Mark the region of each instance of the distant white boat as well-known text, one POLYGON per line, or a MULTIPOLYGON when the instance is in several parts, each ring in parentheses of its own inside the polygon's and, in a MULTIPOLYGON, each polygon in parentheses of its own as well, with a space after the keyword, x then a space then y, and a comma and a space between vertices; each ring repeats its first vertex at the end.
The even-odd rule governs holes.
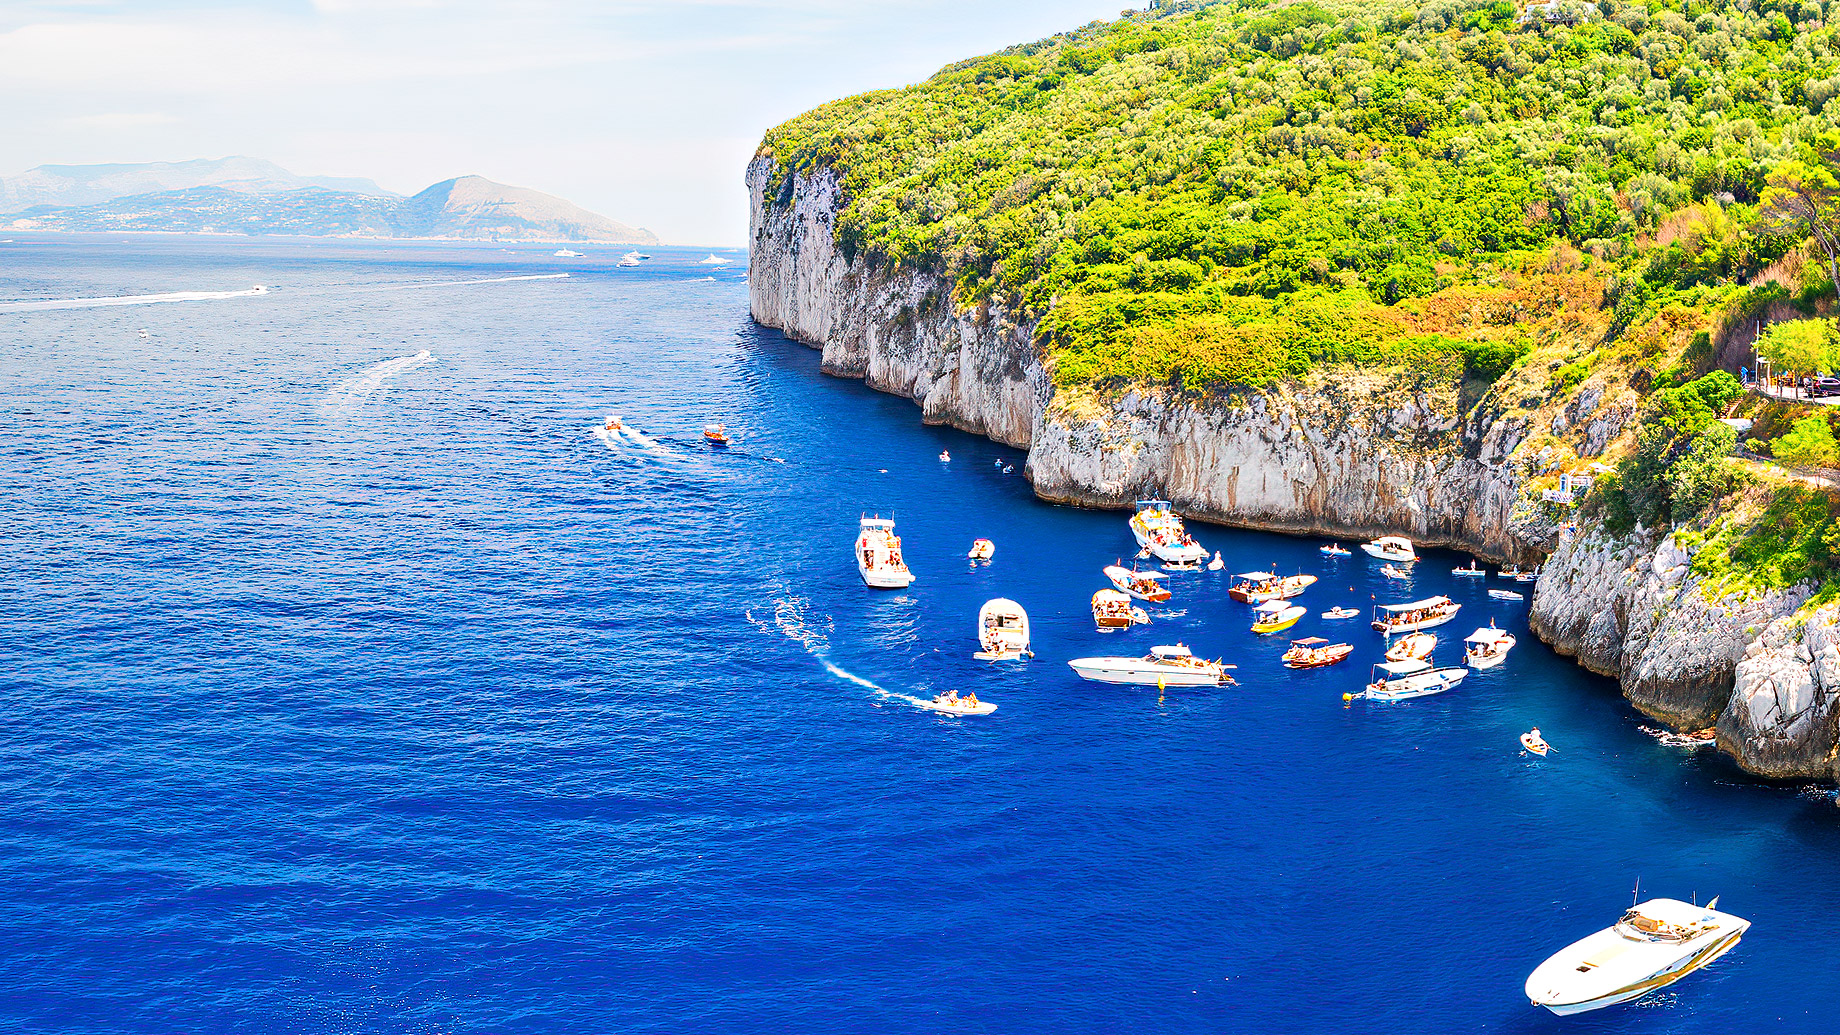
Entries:
POLYGON ((1460 567, 1452 569, 1452 575, 1478 577, 1486 575, 1486 570, 1479 567, 1476 563, 1473 558, 1468 567, 1460 567))
POLYGON ((1224 569, 1225 565, 1220 552, 1217 550, 1212 559, 1207 566, 1208 570, 1213 571, 1219 571, 1224 569))
POLYGON ((621 257, 616 264, 618 267, 635 267, 641 264, 641 260, 637 257, 636 253, 630 253, 621 257))
POLYGON ((553 257, 582 257, 583 253, 564 248, 558 250, 553 253, 553 257))
POLYGON ((1496 589, 1490 589, 1487 594, 1494 599, 1506 601, 1520 601, 1525 599, 1523 594, 1515 591, 1496 589))
POLYGON ((975 540, 967 556, 970 560, 979 561, 977 560, 988 561, 994 556, 994 543, 986 538, 980 538, 975 540))
POLYGON ((1376 606, 1372 625, 1374 629, 1388 636, 1437 627, 1453 619, 1461 607, 1444 595, 1402 604, 1376 606))
POLYGON ((1432 668, 1429 660, 1411 660, 1382 662, 1374 666, 1373 679, 1360 696, 1377 701, 1396 701, 1442 693, 1459 683, 1468 675, 1468 670, 1461 667, 1432 668))
POLYGON ((938 712, 957 715, 989 715, 997 709, 996 703, 979 700, 974 692, 962 697, 954 690, 935 695, 930 701, 915 701, 919 707, 938 712))
POLYGON ((1319 547, 1319 552, 1326 556, 1335 557, 1344 557, 1351 556, 1351 551, 1337 543, 1333 543, 1319 547))
POLYGON ((1384 536, 1362 545, 1362 549, 1371 556, 1383 560, 1397 562, 1411 562, 1417 559, 1413 544, 1409 538, 1397 536, 1384 536))
POLYGON ((731 264, 732 260, 712 254, 700 261, 698 265, 719 266, 725 266, 731 264))

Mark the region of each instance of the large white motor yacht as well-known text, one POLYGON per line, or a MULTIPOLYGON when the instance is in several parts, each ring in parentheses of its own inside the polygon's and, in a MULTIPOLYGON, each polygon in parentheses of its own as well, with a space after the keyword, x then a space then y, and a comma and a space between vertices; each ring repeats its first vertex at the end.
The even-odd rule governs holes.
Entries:
POLYGON ((1147 549, 1160 560, 1180 565, 1198 564, 1208 559, 1209 553, 1187 533, 1181 518, 1172 511, 1167 501, 1148 499, 1136 501, 1137 510, 1128 523, 1139 546, 1147 549))
POLYGON ((1393 562, 1411 562, 1417 560, 1413 544, 1409 538, 1397 536, 1384 536, 1362 545, 1362 549, 1372 557, 1393 562))
POLYGON ((900 538, 894 534, 895 522, 891 519, 882 519, 877 516, 861 518, 861 529, 855 549, 859 571, 866 584, 872 588, 899 589, 908 587, 914 579, 903 559, 900 538))
POLYGON ((1122 657, 1099 657, 1076 659, 1069 662, 1070 667, 1084 679, 1100 682, 1139 685, 1185 686, 1207 686, 1230 685, 1235 681, 1225 671, 1229 666, 1196 658, 1185 645, 1154 646, 1150 653, 1140 658, 1122 657))
POLYGON ((1665 986, 1714 961, 1735 946, 1751 924, 1748 920, 1716 910, 1717 898, 1704 907, 1673 899, 1655 898, 1634 906, 1614 925, 1564 947, 1534 970, 1524 988, 1531 1002, 1561 1016, 1585 1012, 1632 1000, 1665 986))

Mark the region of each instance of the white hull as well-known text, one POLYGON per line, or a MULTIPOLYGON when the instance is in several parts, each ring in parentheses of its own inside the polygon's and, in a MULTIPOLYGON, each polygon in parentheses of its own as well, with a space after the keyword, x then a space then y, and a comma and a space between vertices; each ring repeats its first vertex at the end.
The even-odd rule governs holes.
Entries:
POLYGON ((968 705, 961 703, 956 704, 932 701, 917 701, 917 706, 924 709, 947 714, 968 716, 992 714, 997 708, 997 704, 981 701, 975 706, 968 705))
POLYGON ((1457 616, 1454 611, 1448 614, 1424 619, 1414 622, 1383 626, 1376 624, 1375 628, 1388 636, 1434 628, 1449 623, 1457 616))
POLYGON ((1077 659, 1067 663, 1079 676, 1090 681, 1129 685, 1202 686, 1218 686, 1222 681, 1218 672, 1182 667, 1156 665, 1137 658, 1114 657, 1077 659))
POLYGON ((1453 667, 1430 670, 1400 679, 1388 681, 1382 688, 1369 687, 1362 695, 1370 700, 1381 701, 1399 701, 1442 693, 1461 683, 1466 673, 1465 669, 1453 667))
POLYGON ((883 567, 871 568, 858 561, 859 573, 868 587, 880 589, 903 589, 909 587, 914 580, 911 572, 883 567))
POLYGON ((1388 549, 1370 544, 1362 544, 1363 551, 1374 558, 1394 562, 1410 563, 1417 560, 1415 553, 1388 549))
POLYGON ((1197 565, 1209 557, 1209 553, 1198 544, 1168 545, 1153 542, 1147 544, 1153 555, 1165 562, 1184 565, 1197 565))
POLYGON ((1508 652, 1505 650, 1495 653, 1479 655, 1466 655, 1466 663, 1471 669, 1482 670, 1490 669, 1500 666, 1506 659, 1508 652))
POLYGON ((1560 1016, 1570 1016, 1628 1002, 1671 984, 1719 959, 1738 944, 1750 922, 1703 906, 1707 922, 1717 924, 1685 941, 1664 942, 1632 938, 1620 933, 1621 925, 1601 931, 1570 945, 1541 964, 1528 978, 1526 989, 1530 1002, 1560 1016))

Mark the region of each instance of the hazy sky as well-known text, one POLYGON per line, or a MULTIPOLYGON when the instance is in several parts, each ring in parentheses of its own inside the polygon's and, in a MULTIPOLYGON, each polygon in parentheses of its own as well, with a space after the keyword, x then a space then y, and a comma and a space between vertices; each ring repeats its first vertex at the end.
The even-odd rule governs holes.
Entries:
POLYGON ((554 193, 616 219, 651 228, 669 242, 740 245, 747 234, 743 168, 764 129, 830 98, 918 81, 952 61, 1053 34, 1143 3, 1099 0, 303 0, 292 2, 48 0, 0 1, 0 176, 41 164, 155 161, 242 154, 274 160, 298 173, 371 176, 387 188, 409 194, 446 177, 470 173, 554 193))

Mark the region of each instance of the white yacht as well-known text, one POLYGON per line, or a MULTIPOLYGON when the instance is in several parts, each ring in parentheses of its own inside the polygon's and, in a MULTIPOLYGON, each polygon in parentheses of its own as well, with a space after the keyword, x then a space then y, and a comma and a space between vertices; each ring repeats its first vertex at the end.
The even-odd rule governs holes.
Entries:
POLYGON ((1225 670, 1232 667, 1217 661, 1197 659, 1185 645, 1154 646, 1150 653, 1140 658, 1122 657, 1099 657, 1076 659, 1069 662, 1070 667, 1084 679, 1107 683, 1168 686, 1212 686, 1233 685, 1235 681, 1225 670))
POLYGON ((566 257, 570 258, 577 257, 583 257, 583 253, 566 248, 557 250, 552 254, 556 257, 566 257))
POLYGON ((1461 606, 1444 595, 1402 604, 1376 605, 1371 627, 1387 636, 1437 627, 1454 619, 1461 606))
POLYGON ((977 622, 977 631, 981 650, 973 655, 977 660, 998 661, 1034 657, 1030 648, 1030 624, 1025 610, 1014 601, 1006 598, 995 598, 985 603, 980 610, 977 622))
POLYGON ((718 256, 712 253, 704 259, 699 261, 698 265, 715 266, 725 266, 731 264, 731 259, 718 256))
POLYGON ((1137 509, 1128 523, 1138 544, 1161 560, 1181 565, 1199 564, 1209 558, 1208 552, 1187 533, 1181 518, 1172 511, 1167 501, 1150 499, 1136 501, 1137 509))
POLYGON ((1458 666, 1434 668, 1428 660, 1409 659, 1401 661, 1387 661, 1375 665, 1371 681, 1360 696, 1377 701, 1396 701, 1442 693, 1460 683, 1466 677, 1468 669, 1458 666))
POLYGON ((1480 628, 1465 638, 1465 658, 1467 666, 1479 670, 1500 666, 1516 643, 1515 637, 1505 631, 1498 629, 1492 623, 1488 627, 1480 628))
POLYGON ((641 264, 641 260, 637 257, 636 253, 629 253, 624 255, 618 260, 616 265, 620 267, 635 267, 641 264))
POLYGON ((1632 1000, 1666 986, 1715 960, 1735 946, 1751 924, 1748 920, 1716 910, 1717 898, 1704 907, 1673 899, 1655 898, 1631 907, 1616 924, 1563 948, 1536 968, 1526 981, 1525 990, 1532 1004, 1562 1016, 1586 1012, 1632 1000))
POLYGON ((1398 536, 1384 536, 1362 545, 1362 549, 1369 555, 1378 559, 1395 562, 1412 562, 1418 560, 1413 544, 1409 538, 1398 536))
POLYGON ((872 588, 899 589, 908 587, 914 578, 903 559, 900 538, 894 534, 895 521, 877 516, 862 518, 855 550, 859 571, 866 584, 872 588))

